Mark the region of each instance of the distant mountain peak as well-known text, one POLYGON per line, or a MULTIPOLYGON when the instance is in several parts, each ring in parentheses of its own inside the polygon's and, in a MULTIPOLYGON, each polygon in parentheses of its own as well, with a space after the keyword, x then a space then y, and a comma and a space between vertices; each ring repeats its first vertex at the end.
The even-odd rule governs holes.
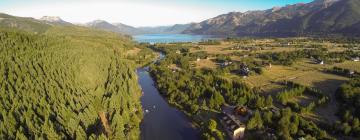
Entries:
POLYGON ((250 11, 242 13, 238 12, 232 12, 227 14, 223 14, 206 20, 199 23, 191 24, 191 26, 182 33, 197 34, 219 35, 234 36, 252 36, 256 35, 261 36, 292 36, 303 35, 320 34, 324 35, 329 34, 344 34, 349 35, 356 34, 360 35, 360 33, 356 33, 360 30, 360 0, 315 0, 309 3, 301 3, 289 5, 282 7, 274 7, 270 9, 261 11, 250 11))
POLYGON ((281 9, 283 7, 281 7, 276 6, 272 8, 271 11, 274 12, 275 12, 281 9))
POLYGON ((102 22, 110 23, 104 20, 98 19, 91 22, 96 23, 104 23, 102 22))
POLYGON ((70 23, 65 21, 60 18, 61 17, 55 16, 43 16, 43 17, 39 19, 42 21, 49 22, 50 23, 65 24, 72 24, 70 23))
POLYGON ((62 19, 60 17, 56 16, 42 16, 44 17, 40 18, 40 20, 53 21, 62 21, 62 19))
POLYGON ((341 1, 339 0, 313 0, 315 1, 311 2, 311 4, 320 5, 326 6, 325 7, 325 8, 336 2, 341 1))
POLYGON ((114 27, 116 26, 104 20, 97 19, 99 20, 96 20, 86 23, 86 26, 93 27, 106 26, 110 27, 114 27))

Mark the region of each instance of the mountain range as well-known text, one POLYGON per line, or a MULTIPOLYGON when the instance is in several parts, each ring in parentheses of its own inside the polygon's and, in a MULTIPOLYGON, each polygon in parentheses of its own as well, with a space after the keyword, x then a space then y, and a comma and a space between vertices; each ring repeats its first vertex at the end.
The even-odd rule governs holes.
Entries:
POLYGON ((314 1, 306 4, 302 3, 280 7, 275 7, 271 9, 265 10, 243 12, 233 12, 215 17, 204 21, 203 22, 191 24, 183 33, 192 34, 220 35, 229 36, 289 36, 312 35, 325 35, 332 34, 355 35, 360 35, 360 0, 314 0, 314 1))
POLYGON ((146 27, 141 27, 137 28, 127 25, 120 23, 110 23, 106 21, 102 20, 95 20, 91 22, 84 24, 73 24, 69 22, 65 21, 59 17, 53 16, 45 16, 39 19, 28 17, 19 17, 6 14, 0 12, 0 27, 6 27, 23 30, 32 32, 41 33, 45 32, 49 27, 54 26, 83 26, 96 29, 114 32, 124 34, 130 35, 149 34, 177 34, 181 33, 191 25, 189 24, 178 24, 170 26, 146 27))
MULTIPOLYGON (((146 27, 134 27, 120 23, 112 23, 102 20, 97 20, 81 25, 82 26, 124 34, 132 35, 147 34, 191 34, 208 35, 231 36, 279 36, 283 37, 296 36, 323 35, 330 35, 337 34, 349 36, 360 36, 360 0, 315 0, 309 3, 300 3, 292 5, 287 5, 283 7, 274 7, 270 9, 242 12, 232 12, 215 17, 198 23, 182 24, 178 24, 170 26, 146 27)), ((68 26, 73 24, 65 21, 58 17, 45 16, 39 19, 23 17, 17 17, 0 13, 0 26, 13 27, 20 29, 37 32, 44 32, 49 26, 60 25, 68 26)))
POLYGON ((96 20, 85 24, 85 26, 93 28, 99 29, 116 32, 124 34, 132 35, 147 34, 177 34, 181 33, 191 25, 189 24, 178 24, 171 26, 167 26, 147 27, 141 27, 137 28, 127 25, 120 23, 110 23, 106 21, 102 20, 96 20))

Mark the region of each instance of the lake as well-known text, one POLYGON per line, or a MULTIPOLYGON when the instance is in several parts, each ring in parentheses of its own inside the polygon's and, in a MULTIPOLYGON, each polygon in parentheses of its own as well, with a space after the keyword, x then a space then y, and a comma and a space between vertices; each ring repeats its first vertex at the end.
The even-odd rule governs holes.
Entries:
POLYGON ((134 40, 135 40, 138 42, 154 44, 155 43, 165 43, 182 42, 198 42, 203 40, 214 39, 216 39, 212 36, 198 35, 180 34, 146 34, 144 35, 139 35, 133 36, 134 40))

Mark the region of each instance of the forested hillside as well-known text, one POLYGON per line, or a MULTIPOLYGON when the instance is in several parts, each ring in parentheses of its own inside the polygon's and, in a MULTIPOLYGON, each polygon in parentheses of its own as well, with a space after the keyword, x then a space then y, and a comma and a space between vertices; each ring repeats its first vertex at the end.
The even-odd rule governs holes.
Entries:
POLYGON ((9 29, 2 21, 0 28, 0 122, 0 139, 139 139, 139 126, 142 116, 140 101, 141 91, 137 84, 137 79, 135 73, 135 64, 133 60, 128 60, 125 55, 126 51, 132 49, 134 45, 128 38, 112 33, 93 30, 86 28, 74 26, 55 26, 38 23, 42 28, 41 32, 37 32, 38 26, 33 26, 19 19, 10 24, 22 25, 30 32, 20 31, 22 28, 9 29))

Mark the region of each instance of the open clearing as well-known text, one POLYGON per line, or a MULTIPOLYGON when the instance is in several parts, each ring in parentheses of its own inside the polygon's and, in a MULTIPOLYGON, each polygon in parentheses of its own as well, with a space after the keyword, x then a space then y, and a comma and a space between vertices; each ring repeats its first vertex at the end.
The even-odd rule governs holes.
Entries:
POLYGON ((360 62, 348 61, 347 61, 343 63, 335 64, 334 66, 338 67, 352 70, 360 72, 360 62))

